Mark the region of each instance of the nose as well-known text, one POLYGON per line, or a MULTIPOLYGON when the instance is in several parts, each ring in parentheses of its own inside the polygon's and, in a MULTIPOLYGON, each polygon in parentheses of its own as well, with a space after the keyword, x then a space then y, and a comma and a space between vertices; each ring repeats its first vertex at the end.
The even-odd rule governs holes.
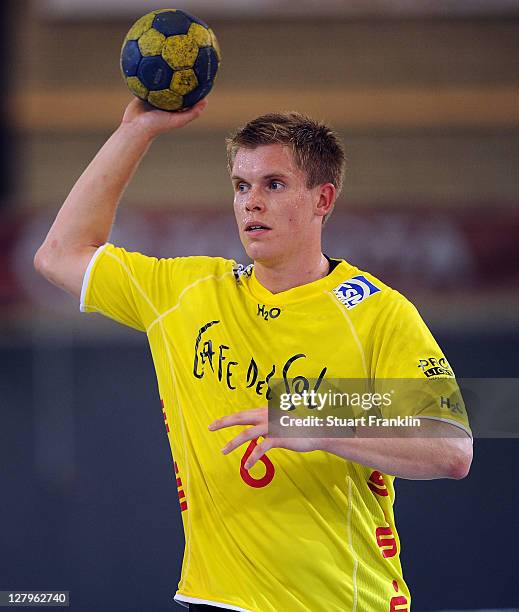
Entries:
POLYGON ((262 201, 257 198, 251 198, 251 199, 247 201, 245 205, 245 209, 247 212, 251 212, 255 211, 256 212, 260 211, 265 210, 265 206, 262 201))
POLYGON ((248 197, 245 203, 245 207, 248 212, 256 211, 254 212, 265 211, 265 204, 263 199, 259 193, 252 189, 249 192, 248 197))

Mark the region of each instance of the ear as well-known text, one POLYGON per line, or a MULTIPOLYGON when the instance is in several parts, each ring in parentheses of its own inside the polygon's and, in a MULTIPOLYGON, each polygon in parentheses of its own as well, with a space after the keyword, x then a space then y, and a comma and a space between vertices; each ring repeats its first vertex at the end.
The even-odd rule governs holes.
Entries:
POLYGON ((332 212, 337 193, 336 187, 331 183, 326 183, 316 187, 318 199, 317 198, 315 209, 315 215, 322 217, 328 215, 332 212))

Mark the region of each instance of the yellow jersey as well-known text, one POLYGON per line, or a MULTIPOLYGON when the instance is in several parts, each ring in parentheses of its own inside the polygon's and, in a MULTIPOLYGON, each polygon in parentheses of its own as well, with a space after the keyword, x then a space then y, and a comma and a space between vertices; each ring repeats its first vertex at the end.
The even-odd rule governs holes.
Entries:
MULTIPOLYGON (((394 521, 394 477, 323 451, 303 453, 274 448, 248 472, 243 463, 257 442, 253 441, 224 457, 220 450, 241 428, 208 432, 208 424, 223 415, 266 405, 270 378, 413 378, 450 373, 450 366, 411 302, 379 280, 342 260, 322 279, 274 295, 258 282, 252 265, 245 267, 223 258, 197 257, 158 259, 106 244, 96 251, 85 274, 81 296, 81 311, 98 312, 147 334, 157 376, 159 393, 175 468, 185 539, 182 573, 175 599, 253 612, 277 612, 410 611, 410 593, 402 575, 399 540, 394 521)), ((455 412, 449 420, 468 431, 465 413, 455 412)), ((443 419, 444 415, 431 413, 428 417, 443 419)))

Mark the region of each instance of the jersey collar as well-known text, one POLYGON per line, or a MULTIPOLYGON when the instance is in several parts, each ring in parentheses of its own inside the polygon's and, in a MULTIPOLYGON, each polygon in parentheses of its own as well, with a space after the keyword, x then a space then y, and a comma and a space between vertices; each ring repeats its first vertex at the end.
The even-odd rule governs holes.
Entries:
POLYGON ((257 278, 254 267, 248 283, 250 292, 255 298, 266 304, 288 304, 306 300, 323 294, 330 291, 341 283, 345 278, 349 278, 356 269, 344 260, 340 260, 340 262, 331 273, 321 279, 274 294, 262 285, 257 278))

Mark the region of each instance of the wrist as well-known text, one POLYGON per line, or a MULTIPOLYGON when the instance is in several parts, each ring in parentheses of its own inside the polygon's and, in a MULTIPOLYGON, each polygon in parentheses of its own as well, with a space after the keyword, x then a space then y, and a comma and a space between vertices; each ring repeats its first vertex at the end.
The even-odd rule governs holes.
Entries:
POLYGON ((139 142, 146 147, 149 147, 151 144, 159 134, 136 122, 132 121, 127 121, 123 120, 116 131, 120 134, 133 142, 139 142))

